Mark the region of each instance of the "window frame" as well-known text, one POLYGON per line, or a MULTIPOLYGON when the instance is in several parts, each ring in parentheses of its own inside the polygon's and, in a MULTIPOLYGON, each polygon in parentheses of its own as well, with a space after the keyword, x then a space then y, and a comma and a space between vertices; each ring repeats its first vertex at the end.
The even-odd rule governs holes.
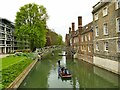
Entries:
POLYGON ((104 35, 108 35, 108 23, 104 23, 103 26, 103 33, 104 35), (105 26, 106 24, 106 28, 105 26), (106 32, 107 32, 107 33, 106 34, 106 32))
POLYGON ((98 42, 94 43, 97 44, 95 46, 97 47, 95 47, 96 51, 99 51, 99 43, 98 42))
POLYGON ((95 21, 98 20, 98 12, 94 14, 94 19, 95 21))
POLYGON ((120 32, 120 17, 119 17, 117 18, 116 19, 116 32, 120 32), (118 21, 119 21, 119 22, 118 23, 118 21))
POLYGON ((91 36, 89 32, 88 37, 89 42, 91 40, 91 36))
POLYGON ((85 35, 85 41, 87 41, 87 35, 85 35))
POLYGON ((120 4, 120 0, 116 0, 115 8, 116 10, 120 8, 120 5, 117 4, 120 4))
POLYGON ((90 45, 88 45, 88 52, 91 52, 90 47, 90 45))
POLYGON ((108 53, 109 48, 109 44, 107 40, 105 43, 104 41, 104 51, 107 51, 108 53), (108 45, 107 46, 107 44, 108 44, 108 45), (108 49, 107 50, 107 48, 108 48, 108 49))
POLYGON ((84 42, 84 39, 82 34, 81 38, 81 42, 84 42))
POLYGON ((107 6, 103 8, 103 12, 101 13, 103 13, 103 17, 107 15, 108 15, 108 7, 107 6))
POLYGON ((99 29, 97 25, 95 28, 95 36, 98 37, 99 35, 99 29), (97 28, 97 29, 96 30, 96 28, 97 28))

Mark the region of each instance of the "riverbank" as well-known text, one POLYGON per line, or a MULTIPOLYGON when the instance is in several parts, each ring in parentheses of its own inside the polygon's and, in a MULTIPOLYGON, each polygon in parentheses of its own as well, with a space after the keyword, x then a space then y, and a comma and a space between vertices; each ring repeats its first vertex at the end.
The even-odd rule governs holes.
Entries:
MULTIPOLYGON (((22 53, 22 52, 16 54, 17 56, 14 55, 11 55, 9 56, 9 55, 5 55, 4 58, 2 57, 3 58, 1 61, 4 60, 5 63, 3 65, 4 67, 2 68, 2 85, 0 84, 1 87, 0 88, 2 87, 2 88, 18 88, 19 86, 37 62, 38 60, 37 55, 38 55, 38 53, 42 52, 41 56, 42 55, 42 58, 46 58, 46 56, 49 52, 51 56, 51 53, 53 50, 58 50, 58 48, 46 48, 46 47, 41 49, 41 50, 39 50, 38 52, 35 52, 30 54, 29 52, 28 54, 22 53), (20 60, 17 62, 17 60, 12 60, 15 59, 16 57, 20 57, 23 56, 24 57, 23 60, 18 58, 20 60), (6 59, 5 61, 4 58, 10 58, 12 56, 12 59, 6 59), (27 63, 27 61, 30 61, 28 64, 26 64, 27 63), (24 59, 25 61, 23 61, 24 59), (6 62, 7 60, 8 62, 6 62), (23 61, 23 63, 21 63, 23 61), (10 62, 12 63, 10 64, 10 62), (17 71, 18 73, 16 73, 17 71), (18 62, 20 62, 18 63, 18 62), (22 67, 24 67, 22 68, 22 67), (14 75, 14 74, 16 74, 14 75), (6 76, 6 75, 8 75, 6 76), (12 79, 11 78, 12 77, 12 79), (31 61, 30 60, 31 60, 31 61), (15 62, 16 61, 16 62, 15 62), (8 64, 9 63, 9 64, 8 64), (8 66, 7 65, 8 65, 8 66), (20 71, 19 70, 20 70, 20 71), (19 72, 18 71, 19 71, 19 72), (8 74, 9 74, 9 75, 8 74)), ((2 62, 2 63, 4 63, 2 62)))
POLYGON ((119 75, 120 75, 120 62, 119 61, 115 61, 114 59, 114 61, 109 59, 105 59, 97 57, 88 56, 80 54, 76 53, 78 54, 75 54, 75 57, 80 60, 82 60, 89 63, 101 68, 116 74, 119 75))

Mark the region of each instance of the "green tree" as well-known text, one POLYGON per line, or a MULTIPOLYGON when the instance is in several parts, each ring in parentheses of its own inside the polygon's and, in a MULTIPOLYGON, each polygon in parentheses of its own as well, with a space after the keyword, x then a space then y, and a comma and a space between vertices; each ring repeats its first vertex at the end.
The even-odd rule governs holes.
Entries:
POLYGON ((18 39, 20 39, 24 40, 24 37, 26 37, 26 38, 29 42, 29 46, 32 51, 35 47, 43 47, 46 43, 46 31, 47 33, 46 27, 46 25, 47 27, 46 22, 48 18, 48 15, 46 11, 46 8, 44 6, 35 4, 35 3, 30 4, 32 3, 28 4, 27 4, 21 7, 19 11, 17 12, 15 22, 15 33, 18 39))
POLYGON ((57 43, 58 45, 62 45, 63 44, 62 37, 63 36, 59 35, 57 37, 57 43))
POLYGON ((47 39, 46 46, 55 45, 62 45, 63 43, 62 38, 63 37, 52 30, 48 29, 47 35, 47 39))

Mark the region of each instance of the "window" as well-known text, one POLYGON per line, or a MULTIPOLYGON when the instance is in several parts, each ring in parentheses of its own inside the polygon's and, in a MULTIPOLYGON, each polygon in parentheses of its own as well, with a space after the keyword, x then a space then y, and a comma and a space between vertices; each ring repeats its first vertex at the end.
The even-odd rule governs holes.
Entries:
POLYGON ((86 29, 88 29, 88 26, 86 26, 86 29))
POLYGON ((103 16, 106 16, 108 13, 108 8, 106 7, 104 8, 103 9, 103 16))
POLYGON ((98 14, 97 12, 94 16, 95 20, 98 20, 98 14))
POLYGON ((99 34, 99 32, 98 27, 95 27, 96 36, 100 35, 99 34))
POLYGON ((88 40, 89 39, 90 42, 91 37, 90 37, 90 32, 88 35, 89 35, 88 38, 89 36, 88 40))
POLYGON ((99 46, 97 41, 96 44, 96 50, 99 50, 99 46))
POLYGON ((85 41, 87 41, 87 36, 85 34, 85 41))
POLYGON ((90 50, 90 46, 88 46, 88 52, 92 52, 90 50))
POLYGON ((83 43, 83 36, 81 36, 81 40, 83 43))
POLYGON ((103 29, 104 35, 108 35, 108 29, 107 24, 106 22, 103 26, 103 29))
POLYGON ((118 52, 120 52, 120 41, 118 41, 118 52))
POLYGON ((120 7, 120 0, 116 0, 116 9, 119 9, 120 7))
POLYGON ((105 44, 104 48, 105 46, 105 51, 108 51, 108 42, 105 42, 104 46, 105 44))
POLYGON ((120 32, 120 18, 118 18, 116 24, 117 28, 116 26, 117 32, 120 32))

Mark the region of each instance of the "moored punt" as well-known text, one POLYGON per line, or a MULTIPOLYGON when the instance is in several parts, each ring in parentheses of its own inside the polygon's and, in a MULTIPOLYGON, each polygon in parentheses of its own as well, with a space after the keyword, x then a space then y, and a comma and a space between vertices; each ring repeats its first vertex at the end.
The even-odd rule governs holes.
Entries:
POLYGON ((63 78, 71 78, 73 76, 70 74, 66 74, 62 73, 64 74, 60 73, 59 75, 63 78))

